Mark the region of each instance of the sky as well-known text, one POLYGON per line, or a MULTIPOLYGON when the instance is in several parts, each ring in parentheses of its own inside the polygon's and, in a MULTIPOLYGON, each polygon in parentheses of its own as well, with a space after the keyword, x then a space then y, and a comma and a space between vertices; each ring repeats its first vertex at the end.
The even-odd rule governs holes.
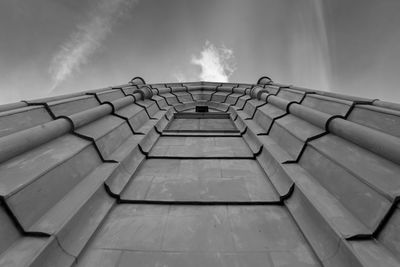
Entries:
POLYGON ((141 76, 149 83, 204 80, 209 81, 255 83, 259 77, 266 75, 281 83, 395 102, 400 102, 400 91, 398 87, 400 74, 400 0, 201 0, 82 0, 78 1, 62 0, 0 0, 0 104, 105 87, 127 83, 132 77, 141 76))

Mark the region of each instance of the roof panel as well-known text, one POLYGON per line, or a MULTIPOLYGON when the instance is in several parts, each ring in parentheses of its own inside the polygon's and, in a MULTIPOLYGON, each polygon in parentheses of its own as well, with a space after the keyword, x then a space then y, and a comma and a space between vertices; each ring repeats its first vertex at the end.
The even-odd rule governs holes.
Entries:
POLYGON ((262 85, 198 82, 183 84, 146 84, 142 78, 136 78, 132 83, 74 94, 23 102, 1 107, 0 120, 0 186, 4 202, 0 211, 0 255, 0 264, 14 266, 70 266, 76 263, 80 266, 146 266, 157 263, 178 266, 196 265, 203 266, 321 266, 399 266, 399 214, 398 210, 400 147, 396 104, 271 83, 262 85), (196 105, 208 106, 210 112, 194 115, 196 105), (66 117, 55 120, 52 115, 66 117))

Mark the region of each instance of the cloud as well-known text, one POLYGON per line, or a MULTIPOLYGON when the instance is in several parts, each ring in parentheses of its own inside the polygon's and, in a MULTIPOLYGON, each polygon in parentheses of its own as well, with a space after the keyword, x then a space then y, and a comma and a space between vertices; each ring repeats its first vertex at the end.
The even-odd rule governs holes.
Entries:
POLYGON ((203 81, 228 82, 229 78, 236 69, 236 65, 234 59, 234 55, 233 50, 226 48, 225 46, 217 47, 207 40, 202 50, 199 57, 192 55, 191 62, 192 64, 197 65, 201 67, 201 71, 198 78, 203 81))
POLYGON ((100 48, 103 42, 111 31, 114 24, 125 15, 132 6, 138 2, 138 0, 100 0, 90 13, 86 22, 77 26, 77 30, 71 34, 64 44, 62 44, 59 50, 53 57, 49 70, 52 80, 52 85, 50 92, 52 91, 75 72, 79 71, 80 67, 88 61, 90 57, 100 48))
POLYGON ((178 71, 174 73, 173 72, 173 77, 175 78, 177 82, 184 82, 188 81, 186 77, 187 76, 182 73, 183 72, 178 71))

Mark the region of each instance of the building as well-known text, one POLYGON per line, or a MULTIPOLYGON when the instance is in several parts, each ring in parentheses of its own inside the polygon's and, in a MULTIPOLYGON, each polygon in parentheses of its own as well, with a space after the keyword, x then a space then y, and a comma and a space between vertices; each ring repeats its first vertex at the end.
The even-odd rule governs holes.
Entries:
POLYGON ((0 217, 0 266, 270 266, 400 266, 400 213, 398 203, 400 192, 400 106, 395 104, 278 84, 264 76, 255 84, 213 83, 209 82, 149 84, 137 76, 127 84, 68 95, 22 102, 0 106, 0 191, 2 198, 0 217))

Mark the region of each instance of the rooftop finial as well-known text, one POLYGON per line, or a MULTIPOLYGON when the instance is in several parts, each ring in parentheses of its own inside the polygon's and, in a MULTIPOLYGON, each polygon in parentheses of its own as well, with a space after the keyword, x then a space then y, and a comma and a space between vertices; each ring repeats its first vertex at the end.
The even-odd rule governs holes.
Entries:
POLYGON ((273 82, 271 78, 267 76, 262 76, 257 82, 257 84, 262 85, 269 84, 273 82))
POLYGON ((132 78, 130 81, 131 84, 142 85, 146 84, 145 80, 141 77, 139 76, 135 76, 137 77, 132 78))

